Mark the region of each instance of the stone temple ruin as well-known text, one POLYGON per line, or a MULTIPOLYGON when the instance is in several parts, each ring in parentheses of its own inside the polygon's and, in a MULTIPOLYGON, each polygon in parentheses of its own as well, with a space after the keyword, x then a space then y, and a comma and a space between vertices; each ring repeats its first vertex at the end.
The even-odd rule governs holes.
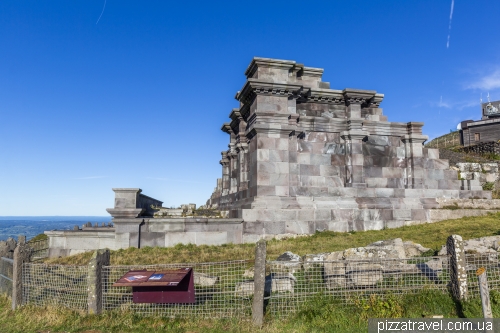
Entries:
POLYGON ((213 244, 253 242, 261 238, 289 234, 308 234, 324 230, 343 232, 392 228, 411 224, 431 222, 464 215, 478 215, 476 210, 455 211, 435 209, 452 200, 475 198, 491 199, 491 192, 482 190, 478 180, 459 180, 456 170, 450 170, 447 160, 440 160, 438 149, 428 149, 423 146, 428 137, 422 134, 423 123, 415 122, 404 123, 389 122, 380 107, 384 95, 371 90, 347 89, 340 90, 330 89, 330 83, 321 81, 323 69, 310 67, 291 61, 262 58, 254 58, 245 72, 246 82, 236 94, 239 106, 230 112, 231 121, 222 125, 222 130, 229 135, 229 149, 222 152, 222 178, 217 181, 217 186, 207 203, 207 208, 217 208, 223 218, 187 216, 155 216, 152 207, 160 207, 162 202, 142 194, 140 189, 115 189, 115 207, 107 210, 113 217, 114 228, 76 228, 72 231, 49 231, 51 255, 64 255, 105 247, 115 249, 133 246, 170 246, 180 243, 213 244))
POLYGON ((248 79, 236 96, 241 105, 230 113, 231 122, 223 124, 222 130, 230 135, 229 149, 222 152, 222 178, 207 204, 229 212, 229 217, 242 218, 245 222, 245 231, 257 234, 312 233, 316 230, 346 231, 379 229, 402 226, 409 221, 430 221, 430 209, 439 207, 436 198, 491 198, 491 193, 483 191, 479 183, 460 181, 455 170, 449 170, 448 161, 439 159, 439 150, 422 147, 428 137, 422 134, 423 123, 415 122, 404 123, 388 122, 380 107, 384 95, 371 90, 346 89, 342 90, 330 89, 330 83, 321 81, 323 69, 307 67, 294 61, 254 58, 245 72, 248 79))

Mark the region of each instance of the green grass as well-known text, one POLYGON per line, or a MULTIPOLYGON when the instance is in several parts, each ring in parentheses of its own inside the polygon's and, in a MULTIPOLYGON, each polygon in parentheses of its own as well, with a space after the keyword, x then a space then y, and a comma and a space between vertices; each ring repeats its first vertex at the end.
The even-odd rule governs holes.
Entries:
MULTIPOLYGON (((101 315, 88 315, 59 307, 42 307, 24 306, 14 312, 10 308, 10 299, 0 295, 0 327, 2 333, 15 333, 38 332, 42 333, 71 332, 99 333, 110 332, 135 332, 139 333, 164 332, 184 333, 213 332, 261 332, 265 333, 306 332, 367 332, 367 318, 419 318, 443 315, 445 319, 462 317, 477 318, 482 316, 480 299, 476 299, 460 304, 455 303, 448 294, 437 291, 425 290, 417 294, 398 296, 393 295, 383 299, 373 298, 367 301, 357 303, 349 306, 333 301, 329 297, 320 295, 306 303, 300 311, 285 318, 275 318, 266 314, 264 326, 259 330, 252 326, 250 320, 230 319, 211 319, 197 320, 164 318, 159 316, 147 317, 137 316, 130 312, 107 312, 101 315)), ((497 319, 500 315, 500 294, 492 291, 491 296, 493 314, 497 319)))
MULTIPOLYGON (((329 297, 320 295, 306 303, 300 311, 285 318, 274 317, 270 314, 266 314, 264 327, 260 330, 256 330, 249 320, 233 319, 209 319, 199 320, 163 318, 159 316, 141 317, 129 312, 110 311, 98 316, 90 315, 60 307, 47 307, 24 306, 15 312, 10 309, 10 299, 0 295, 0 332, 38 332, 42 333, 71 332, 99 333, 110 332, 177 332, 187 333, 210 332, 258 332, 270 333, 293 332, 367 332, 367 318, 393 317, 414 318, 429 317, 433 315, 442 315, 446 318, 467 317, 481 317, 482 313, 479 298, 460 304, 455 303, 449 295, 436 290, 425 290, 415 294, 403 296, 394 295, 381 299, 375 297, 366 301, 359 301, 349 306, 338 303, 329 297)), ((312 236, 281 240, 272 240, 268 242, 268 257, 273 259, 285 251, 291 251, 300 255, 343 250, 347 248, 363 246, 379 240, 397 238, 414 241, 437 251, 443 245, 450 234, 458 234, 467 239, 500 234, 500 213, 479 217, 470 217, 442 222, 375 231, 345 233, 319 232, 312 236)), ((254 258, 254 244, 228 244, 221 246, 208 246, 180 245, 170 248, 131 248, 126 250, 112 251, 111 258, 112 264, 149 264, 160 263, 218 261, 224 260, 254 258)), ((86 253, 70 257, 46 260, 50 263, 77 264, 87 264, 92 253, 86 253)), ((492 290, 491 299, 494 317, 500 317, 500 293, 492 290)))
MULTIPOLYGON (((437 251, 445 244, 448 236, 452 234, 458 234, 467 239, 496 235, 500 232, 500 212, 479 217, 465 217, 460 219, 443 221, 435 223, 372 231, 344 233, 336 232, 319 232, 311 236, 269 241, 267 247, 268 258, 275 259, 286 250, 301 255, 317 253, 338 251, 350 248, 364 246, 379 240, 401 238, 405 241, 410 240, 437 251)), ((170 263, 207 262, 246 259, 254 259, 254 244, 228 244, 219 246, 195 245, 191 244, 185 245, 180 244, 170 248, 157 248, 145 247, 140 249, 134 248, 115 251, 111 251, 111 265, 120 265, 170 263)), ((83 265, 89 263, 92 252, 67 257, 47 260, 46 263, 72 264, 83 265)))

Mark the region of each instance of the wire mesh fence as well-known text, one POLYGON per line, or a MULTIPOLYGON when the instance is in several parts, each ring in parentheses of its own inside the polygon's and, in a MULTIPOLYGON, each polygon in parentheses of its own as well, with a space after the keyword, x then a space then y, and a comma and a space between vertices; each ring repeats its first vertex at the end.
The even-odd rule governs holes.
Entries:
POLYGON ((380 296, 415 293, 423 289, 434 289, 446 291, 449 280, 449 258, 445 257, 425 257, 402 259, 383 259, 320 261, 306 261, 293 262, 267 261, 267 267, 268 275, 266 281, 266 289, 268 296, 268 312, 278 316, 297 311, 304 303, 319 295, 325 295, 346 304, 369 299, 371 295, 380 296))
POLYGON ((12 285, 13 273, 13 266, 14 262, 13 259, 3 258, 5 257, 0 257, 0 293, 3 294, 10 296, 12 295, 12 291, 13 283, 12 285))
POLYGON ((48 257, 49 249, 49 243, 48 239, 44 239, 46 240, 32 241, 28 242, 28 244, 33 250, 30 260, 32 262, 38 261, 48 257))
POLYGON ((498 252, 490 252, 492 253, 480 254, 466 254, 466 266, 469 296, 474 297, 479 297, 480 295, 478 279, 476 272, 479 268, 484 267, 486 271, 489 289, 492 290, 500 291, 500 264, 498 254, 498 252))
POLYGON ((103 310, 127 310, 142 315, 159 315, 167 317, 195 317, 212 318, 235 317, 246 317, 251 316, 251 312, 253 292, 253 277, 252 272, 253 260, 240 260, 235 261, 204 263, 189 263, 136 266, 105 266, 102 273, 103 283, 102 289, 103 301, 103 310), (166 304, 134 303, 131 287, 112 287, 113 283, 130 270, 163 270, 174 269, 192 267, 194 272, 195 304, 166 304))
POLYGON ((24 304, 31 304, 39 306, 50 305, 55 305, 62 306, 77 310, 87 310, 88 294, 87 290, 88 286, 88 266, 51 265, 28 263, 24 263, 22 271, 22 277, 23 281, 22 285, 23 301, 24 304))

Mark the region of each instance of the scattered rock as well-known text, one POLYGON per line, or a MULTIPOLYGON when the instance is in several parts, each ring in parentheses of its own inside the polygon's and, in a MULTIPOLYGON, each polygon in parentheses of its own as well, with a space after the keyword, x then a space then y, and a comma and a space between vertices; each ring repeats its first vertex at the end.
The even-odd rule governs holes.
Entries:
POLYGON ((375 285, 383 279, 382 269, 382 265, 378 264, 366 263, 352 262, 347 264, 346 269, 346 276, 349 280, 349 282, 355 286, 371 286, 375 285))
POLYGON ((328 254, 324 256, 324 274, 329 277, 332 276, 345 275, 346 270, 345 265, 346 265, 344 260, 343 252, 339 251, 337 252, 333 252, 328 254))
POLYGON ((217 283, 219 278, 217 277, 211 276, 207 274, 198 272, 194 272, 194 284, 204 286, 213 286, 217 283))
MULTIPOLYGON (((273 273, 265 277, 265 290, 264 294, 268 295, 272 292, 277 293, 281 293, 288 292, 293 293, 296 280, 293 274, 289 273, 273 273)), ((250 296, 254 294, 254 280, 248 280, 236 284, 235 291, 235 295, 242 297, 250 296)))
POLYGON ((411 241, 405 241, 403 244, 406 258, 407 257, 418 257, 422 255, 424 253, 430 250, 430 248, 426 248, 421 245, 422 244, 415 243, 411 241))
POLYGON ((277 261, 296 261, 296 262, 300 261, 301 257, 300 256, 289 251, 287 251, 279 256, 277 259, 277 261))
POLYGON ((254 267, 252 267, 246 270, 245 271, 243 275, 243 277, 251 279, 255 278, 254 277, 255 272, 254 271, 254 267))
POLYGON ((270 266, 273 272, 282 273, 295 273, 296 270, 300 269, 302 265, 300 256, 289 251, 287 251, 279 256, 276 261, 272 262, 270 266))

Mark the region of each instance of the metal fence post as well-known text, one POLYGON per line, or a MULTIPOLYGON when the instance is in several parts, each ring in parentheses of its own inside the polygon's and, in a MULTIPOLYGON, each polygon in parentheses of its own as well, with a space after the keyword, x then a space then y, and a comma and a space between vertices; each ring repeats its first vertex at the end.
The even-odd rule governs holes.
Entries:
POLYGON ((102 311, 102 282, 103 276, 102 271, 102 267, 110 265, 110 254, 109 249, 101 249, 95 251, 88 265, 88 314, 100 314, 102 311))
POLYGON ((263 325, 264 309, 265 278, 266 270, 266 242, 263 238, 256 243, 255 256, 254 281, 254 292, 252 308, 252 321, 254 325, 259 327, 263 325))
POLYGON ((25 237, 19 237, 18 243, 14 251, 13 260, 14 260, 13 269, 13 275, 12 304, 12 309, 14 310, 22 304, 22 286, 23 277, 22 274, 23 268, 23 264, 29 262, 32 254, 32 249, 25 242, 25 237))
POLYGON ((450 257, 450 270, 451 288, 452 294, 455 299, 459 301, 466 300, 468 295, 467 277, 466 268, 466 260, 464 247, 462 237, 458 235, 452 235, 448 237, 446 245, 447 249, 447 253, 450 257))

